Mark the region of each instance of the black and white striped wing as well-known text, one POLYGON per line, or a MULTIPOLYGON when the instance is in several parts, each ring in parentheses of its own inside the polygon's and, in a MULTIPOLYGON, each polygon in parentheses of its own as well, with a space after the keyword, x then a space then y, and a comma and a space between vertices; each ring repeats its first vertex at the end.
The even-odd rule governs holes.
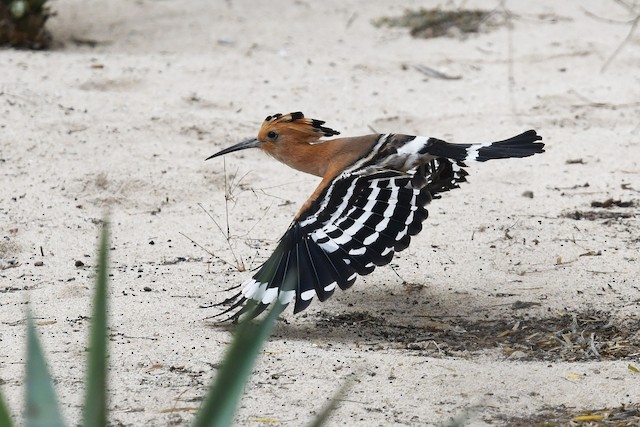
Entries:
POLYGON ((233 320, 246 313, 251 318, 257 316, 278 298, 283 305, 294 302, 294 314, 308 307, 315 296, 322 302, 330 297, 336 288, 347 289, 355 282, 357 276, 371 273, 375 267, 389 263, 395 253, 408 247, 411 236, 420 232, 428 213, 424 207, 436 193, 457 187, 457 183, 465 180, 466 171, 446 159, 437 159, 418 169, 406 173, 394 170, 367 168, 347 171, 336 177, 311 206, 289 228, 270 257, 242 287, 241 291, 230 299, 235 303, 219 315, 229 313, 233 320), (428 183, 417 188, 414 184, 415 180, 428 183), (256 305, 245 305, 248 299, 255 300, 256 305))

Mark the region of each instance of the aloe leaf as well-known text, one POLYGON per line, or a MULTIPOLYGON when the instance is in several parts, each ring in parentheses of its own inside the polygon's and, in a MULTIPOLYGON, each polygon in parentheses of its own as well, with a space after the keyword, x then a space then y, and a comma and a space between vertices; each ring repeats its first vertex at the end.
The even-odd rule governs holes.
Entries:
POLYGON ((12 419, 8 409, 1 392, 0 393, 0 426, 13 427, 12 419))
MULTIPOLYGON (((276 299, 273 307, 264 319, 257 322, 251 321, 241 322, 236 329, 234 338, 226 354, 215 379, 192 427, 213 426, 217 427, 230 426, 233 421, 233 417, 247 381, 259 352, 270 334, 274 325, 275 320, 285 307, 276 299)), ((256 304, 250 301, 249 304, 256 304)))
POLYGON ((57 402, 55 391, 52 379, 47 367, 44 356, 30 312, 29 311, 27 321, 28 340, 27 347, 26 386, 26 406, 25 423, 26 427, 60 427, 64 426, 57 402))
POLYGON ((335 409, 339 403, 345 396, 353 383, 353 379, 350 379, 343 384, 335 393, 331 400, 327 403, 321 411, 316 417, 309 425, 308 427, 320 427, 324 425, 328 420, 330 416, 335 409))
POLYGON ((102 230, 99 248, 96 288, 94 296, 92 321, 90 326, 89 345, 87 360, 87 374, 83 416, 83 425, 99 427, 107 425, 107 409, 108 405, 107 386, 107 286, 108 264, 108 223, 105 222, 102 230))

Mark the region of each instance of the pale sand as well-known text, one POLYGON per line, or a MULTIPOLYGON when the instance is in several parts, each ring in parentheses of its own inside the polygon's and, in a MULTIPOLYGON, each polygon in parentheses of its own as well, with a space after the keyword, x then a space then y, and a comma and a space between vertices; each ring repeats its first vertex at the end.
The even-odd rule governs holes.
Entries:
MULTIPOLYGON (((316 327, 322 317, 365 311, 398 327, 502 319, 509 321, 601 310, 621 322, 639 316, 638 208, 610 208, 630 215, 627 219, 573 220, 561 215, 574 210, 591 211, 590 201, 612 198, 638 203, 640 186, 640 31, 633 36, 604 73, 600 69, 626 35, 630 26, 594 19, 589 13, 616 20, 633 18, 614 1, 507 3, 514 16, 513 27, 461 38, 412 39, 404 29, 374 28, 370 20, 426 5, 422 2, 324 2, 94 1, 65 0, 52 2, 58 15, 49 21, 54 37, 65 45, 49 52, 0 51, 0 262, 20 265, 0 271, 0 385, 15 415, 22 408, 26 300, 31 302, 67 420, 79 422, 87 330, 100 219, 111 211, 111 415, 114 425, 188 425, 232 334, 204 319, 217 311, 198 307, 230 296, 221 291, 250 277, 195 247, 182 233, 225 260, 234 260, 223 234, 200 207, 200 203, 223 225, 225 220, 223 160, 204 161, 212 152, 255 134, 265 115, 300 110, 347 135, 391 131, 432 136, 459 142, 496 140, 534 127, 544 138, 548 152, 528 159, 490 162, 470 169, 470 183, 432 203, 424 231, 393 262, 394 268, 384 267, 296 317, 288 310, 256 367, 237 415, 237 425, 300 425, 309 420, 343 382, 357 373, 356 381, 330 425, 427 425, 460 413, 469 405, 482 404, 473 425, 500 424, 499 416, 533 416, 546 407, 567 406, 570 412, 640 402, 640 377, 627 368, 636 360, 517 361, 495 343, 473 352, 436 353, 383 339, 365 322, 358 333, 316 327), (422 64, 463 78, 449 81, 429 78, 402 64, 422 64), (72 39, 97 40, 97 47, 76 44, 72 39), (516 301, 537 303, 528 308, 513 309, 516 301)), ((237 174, 228 213, 235 253, 253 268, 265 259, 318 179, 290 170, 255 150, 226 156, 227 174, 237 174)), ((471 1, 466 6, 494 9, 496 1, 471 1)))

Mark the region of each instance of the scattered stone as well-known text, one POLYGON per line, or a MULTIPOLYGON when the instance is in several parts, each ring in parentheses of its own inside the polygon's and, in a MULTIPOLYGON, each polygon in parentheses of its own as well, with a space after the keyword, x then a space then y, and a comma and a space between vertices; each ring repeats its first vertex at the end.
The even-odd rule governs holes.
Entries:
POLYGON ((522 301, 518 300, 512 304, 511 308, 515 310, 524 309, 531 308, 529 307, 536 306, 540 306, 541 304, 537 302, 526 301, 522 301))
POLYGON ((508 357, 508 359, 512 359, 517 360, 526 359, 528 356, 528 354, 523 351, 519 350, 514 350, 508 357))

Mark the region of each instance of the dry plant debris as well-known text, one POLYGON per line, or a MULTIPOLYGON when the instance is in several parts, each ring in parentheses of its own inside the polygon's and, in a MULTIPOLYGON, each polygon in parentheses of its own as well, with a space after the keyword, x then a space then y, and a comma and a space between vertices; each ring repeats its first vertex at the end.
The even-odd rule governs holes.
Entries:
POLYGON ((484 350, 499 349, 505 356, 522 360, 565 361, 614 360, 636 358, 640 356, 640 318, 618 320, 606 312, 594 311, 572 315, 566 314, 544 318, 520 318, 472 321, 463 319, 422 319, 411 324, 397 324, 367 312, 355 312, 331 316, 325 312, 320 312, 316 327, 328 330, 340 330, 363 339, 368 343, 400 343, 404 348, 423 351, 425 355, 438 356, 470 357, 484 350))
MULTIPOLYGON (((382 17, 374 21, 373 24, 378 27, 384 26, 391 27, 408 27, 412 36, 418 38, 431 38, 447 36, 450 37, 480 32, 494 13, 489 11, 474 9, 476 10, 467 10, 461 9, 457 10, 427 9, 422 8, 418 10, 406 10, 402 16, 398 17, 382 17)), ((492 23, 491 27, 498 26, 492 23)))
POLYGON ((610 198, 604 201, 591 201, 591 207, 607 208, 614 207, 619 207, 623 208, 634 207, 635 203, 632 201, 625 201, 617 200, 610 198))
POLYGON ((555 408, 549 408, 532 417, 516 417, 512 418, 498 417, 497 420, 503 425, 510 427, 571 427, 575 426, 586 427, 607 427, 611 426, 620 427, 637 427, 640 419, 640 405, 625 405, 615 408, 605 408, 586 411, 578 411, 562 406, 555 408))
POLYGON ((593 200, 590 205, 593 208, 597 208, 608 209, 606 210, 601 210, 585 211, 579 210, 564 212, 561 216, 576 220, 588 220, 593 221, 603 219, 609 220, 614 219, 632 218, 639 214, 636 210, 619 211, 607 210, 614 207, 623 208, 632 208, 637 206, 636 201, 623 201, 610 198, 603 201, 593 200))
POLYGON ((562 214, 562 216, 568 218, 576 220, 587 220, 591 221, 602 220, 612 220, 631 218, 636 215, 632 212, 606 211, 584 211, 576 210, 574 211, 566 212, 562 214))

